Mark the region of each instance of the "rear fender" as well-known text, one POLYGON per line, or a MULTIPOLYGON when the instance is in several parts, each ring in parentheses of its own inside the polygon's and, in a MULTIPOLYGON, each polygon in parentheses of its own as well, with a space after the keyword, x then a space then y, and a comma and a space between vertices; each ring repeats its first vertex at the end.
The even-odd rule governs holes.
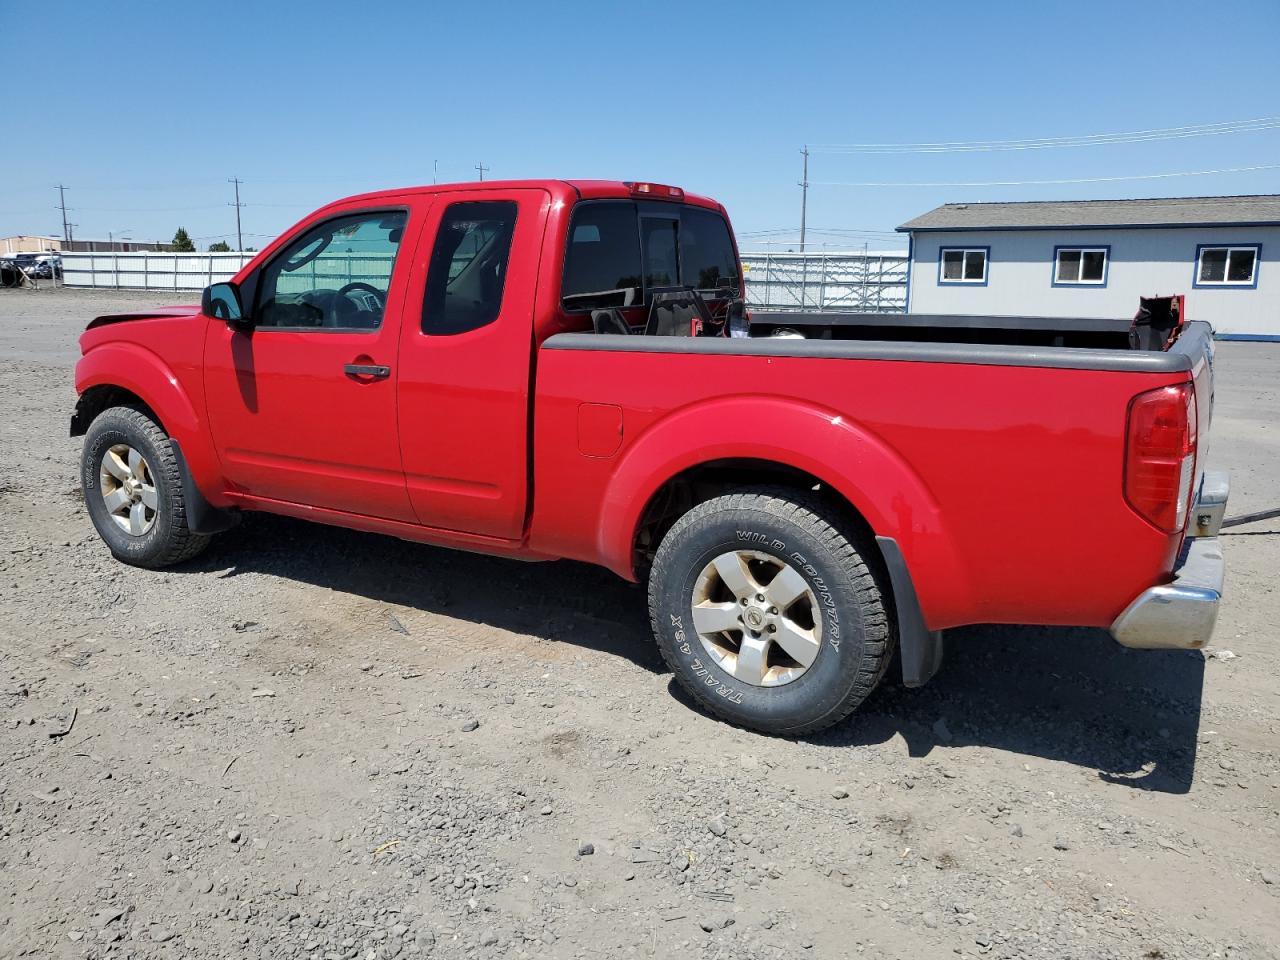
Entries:
POLYGON ((719 460, 740 458, 771 461, 809 473, 840 494, 858 511, 877 536, 894 538, 909 568, 927 623, 942 622, 953 605, 968 590, 964 572, 938 506, 926 484, 913 468, 877 435, 837 411, 799 401, 765 396, 734 396, 680 408, 653 424, 629 447, 612 476, 602 505, 598 550, 606 565, 628 579, 635 579, 633 543, 646 506, 665 482, 689 468, 719 460))
POLYGON ((82 396, 94 387, 107 386, 119 387, 137 396, 155 414, 166 433, 180 445, 188 470, 197 487, 215 508, 231 505, 223 495, 225 483, 210 437, 194 404, 174 372, 158 355, 136 343, 113 341, 90 349, 76 365, 76 392, 82 396))

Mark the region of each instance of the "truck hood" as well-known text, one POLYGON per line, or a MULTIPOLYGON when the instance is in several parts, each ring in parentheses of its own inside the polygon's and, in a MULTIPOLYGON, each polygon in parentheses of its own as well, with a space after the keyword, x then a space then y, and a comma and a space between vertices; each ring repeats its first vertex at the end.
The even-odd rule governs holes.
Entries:
POLYGON ((173 305, 146 309, 141 311, 103 315, 96 317, 87 325, 86 330, 92 330, 99 327, 129 321, 178 317, 199 315, 199 305, 173 305))

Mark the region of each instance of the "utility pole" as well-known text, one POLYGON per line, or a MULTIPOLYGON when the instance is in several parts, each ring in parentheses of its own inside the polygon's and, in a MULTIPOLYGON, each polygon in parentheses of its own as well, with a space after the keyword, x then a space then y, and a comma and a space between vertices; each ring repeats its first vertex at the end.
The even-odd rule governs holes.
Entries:
POLYGON ((433 184, 438 184, 438 160, 433 160, 433 184))
POLYGON ((809 153, 807 143, 801 151, 803 158, 803 167, 802 180, 799 184, 802 188, 802 206, 800 226, 799 252, 804 253, 805 247, 807 204, 807 192, 809 185, 807 172, 809 153))
POLYGON ((479 179, 482 183, 484 179, 484 173, 490 169, 481 162, 475 165, 475 169, 479 170, 479 179))
POLYGON ((69 241, 70 237, 69 228, 67 220, 67 209, 65 205, 65 186, 60 184, 57 188, 60 194, 60 201, 59 208, 62 213, 62 218, 64 235, 63 237, 64 241, 69 241))
POLYGON ((243 251, 243 246, 241 227, 241 208, 243 205, 239 198, 239 187, 242 182, 238 177, 227 180, 234 184, 235 192, 235 201, 233 205, 236 209, 237 239, 237 251, 243 251))

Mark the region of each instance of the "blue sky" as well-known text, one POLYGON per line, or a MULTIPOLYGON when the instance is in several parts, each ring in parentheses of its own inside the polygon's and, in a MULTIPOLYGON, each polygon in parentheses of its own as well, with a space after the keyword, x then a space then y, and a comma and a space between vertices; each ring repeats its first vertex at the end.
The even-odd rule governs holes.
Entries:
MULTIPOLYGON (((1032 3, 611 3, 568 0, 555 4, 456 3, 150 4, 121 2, 50 5, 51 29, 35 25, 32 4, 0 0, 26 26, 0 34, 6 91, 0 166, 0 233, 61 233, 55 184, 66 183, 77 237, 169 238, 180 223, 204 246, 235 234, 229 177, 241 176, 245 243, 257 247, 323 201, 365 190, 417 183, 473 179, 482 160, 490 178, 555 177, 650 179, 713 195, 727 204, 745 244, 793 241, 799 218, 800 145, 988 140, 1074 136, 1280 116, 1280 2, 1032 3)), ((1007 187, 850 187, 830 183, 1065 179, 1208 170, 1280 163, 1280 129, 1178 140, 1042 150, 883 156, 814 152, 810 164, 809 242, 843 248, 906 246, 886 231, 941 202, 1280 192, 1280 169, 1166 179, 1007 187)))

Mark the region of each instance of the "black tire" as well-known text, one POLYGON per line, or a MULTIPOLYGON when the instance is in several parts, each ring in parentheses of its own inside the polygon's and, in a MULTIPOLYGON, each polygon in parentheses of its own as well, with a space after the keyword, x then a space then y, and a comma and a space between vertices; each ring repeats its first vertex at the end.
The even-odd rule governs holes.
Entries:
POLYGON ((210 537, 192 533, 188 527, 182 477, 169 439, 162 429, 144 412, 133 407, 119 406, 107 409, 97 416, 87 431, 81 457, 81 478, 86 508, 99 535, 116 558, 131 565, 152 569, 167 567, 193 558, 208 545, 210 537), (141 453, 147 464, 157 493, 154 521, 145 533, 135 536, 122 529, 111 517, 101 492, 100 471, 104 455, 117 444, 126 444, 141 453))
POLYGON ((664 538, 656 554, 649 578, 649 608, 659 650, 682 687, 709 713, 732 724, 775 735, 798 736, 812 733, 842 721, 872 692, 888 668, 896 643, 883 590, 859 546, 857 537, 837 509, 810 492, 785 488, 754 488, 714 498, 695 507, 678 520, 664 538), (796 679, 778 686, 761 686, 740 682, 708 653, 693 626, 693 593, 701 572, 720 554, 744 549, 785 562, 803 577, 822 611, 821 645, 815 659, 796 679))

